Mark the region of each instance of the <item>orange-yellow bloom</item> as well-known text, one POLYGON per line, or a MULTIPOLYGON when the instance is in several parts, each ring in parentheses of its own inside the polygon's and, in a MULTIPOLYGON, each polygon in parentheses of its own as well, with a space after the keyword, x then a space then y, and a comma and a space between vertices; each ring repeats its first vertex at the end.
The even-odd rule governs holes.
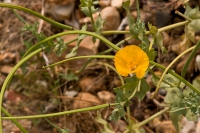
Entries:
POLYGON ((115 65, 116 68, 119 73, 123 76, 128 76, 128 74, 136 74, 136 77, 142 79, 140 78, 144 77, 146 71, 149 65, 149 59, 147 55, 140 47, 133 45, 129 45, 122 49, 117 52, 114 59, 115 65))

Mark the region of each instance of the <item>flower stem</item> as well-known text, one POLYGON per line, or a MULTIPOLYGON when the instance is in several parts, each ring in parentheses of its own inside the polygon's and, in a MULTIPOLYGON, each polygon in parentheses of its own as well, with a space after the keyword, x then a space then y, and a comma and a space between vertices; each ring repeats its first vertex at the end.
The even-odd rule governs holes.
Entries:
POLYGON ((21 6, 17 6, 12 4, 8 4, 0 3, 0 7, 5 7, 15 9, 21 10, 27 12, 25 13, 29 13, 39 18, 44 20, 49 23, 60 28, 66 29, 69 30, 74 30, 76 29, 70 26, 65 25, 52 20, 46 17, 45 17, 38 13, 27 8, 21 6))
MULTIPOLYGON (((20 131, 24 133, 28 133, 28 131, 19 124, 17 120, 14 119, 10 120, 20 129, 20 131)), ((2 106, 1 108, 2 111, 6 116, 11 117, 12 117, 11 114, 9 114, 2 106)))
POLYGON ((95 110, 96 110, 109 107, 111 106, 115 106, 121 104, 119 103, 113 103, 109 104, 104 104, 96 106, 84 108, 78 109, 67 111, 60 112, 56 113, 46 114, 39 115, 25 116, 9 117, 3 117, 1 118, 7 120, 18 119, 30 119, 41 118, 48 117, 59 116, 64 115, 77 113, 90 111, 95 110))
POLYGON ((189 21, 192 21, 192 19, 190 18, 178 11, 175 11, 175 13, 189 21))
MULTIPOLYGON (((3 99, 5 90, 6 90, 6 88, 10 82, 14 74, 19 67, 26 61, 35 55, 43 51, 43 49, 41 48, 37 50, 28 55, 17 63, 12 70, 8 75, 5 80, 1 89, 0 96, 0 105, 2 106, 3 99)), ((0 133, 2 133, 2 119, 1 115, 2 117, 2 113, 1 111, 3 110, 0 110, 0 133)))
MULTIPOLYGON (((84 65, 80 70, 76 71, 76 73, 79 73, 83 71, 86 67, 93 59, 94 58, 90 58, 84 65)), ((133 38, 133 36, 132 36, 130 37, 129 37, 117 43, 116 46, 118 46, 133 38)), ((112 48, 109 49, 104 51, 97 54, 95 55, 101 55, 109 53, 114 49, 112 48)))
POLYGON ((99 35, 95 33, 89 32, 87 31, 77 30, 75 31, 68 31, 56 34, 43 40, 39 42, 33 46, 28 50, 27 51, 22 58, 24 57, 33 51, 34 51, 40 47, 40 45, 46 45, 44 46, 48 45, 48 43, 44 43, 58 37, 65 35, 74 34, 84 34, 88 35, 93 36, 99 39, 110 47, 116 50, 120 50, 120 48, 105 38, 100 35, 99 35))
POLYGON ((141 122, 133 126, 136 128, 138 128, 146 124, 150 121, 159 116, 160 115, 161 115, 171 109, 169 108, 171 107, 166 107, 166 108, 155 114, 141 122))
POLYGON ((46 68, 58 65, 59 64, 72 60, 80 59, 89 58, 104 58, 105 60, 105 58, 109 59, 113 59, 115 57, 111 55, 89 55, 87 56, 81 56, 69 58, 66 59, 53 64, 47 66, 43 66, 43 68, 46 68))
POLYGON ((140 12, 139 5, 139 0, 136 0, 136 4, 137 12, 137 17, 139 20, 140 16, 140 12))
POLYGON ((88 6, 90 16, 89 16, 91 20, 92 28, 93 26, 94 31, 96 31, 96 27, 94 23, 93 14, 92 16, 91 6, 88 6))

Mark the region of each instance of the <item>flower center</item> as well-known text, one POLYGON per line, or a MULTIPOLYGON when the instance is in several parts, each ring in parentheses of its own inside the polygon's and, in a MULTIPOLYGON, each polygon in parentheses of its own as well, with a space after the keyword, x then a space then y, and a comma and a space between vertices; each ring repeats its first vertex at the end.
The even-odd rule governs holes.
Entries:
POLYGON ((127 67, 131 70, 129 71, 134 71, 137 67, 136 63, 134 62, 136 61, 131 60, 133 61, 129 61, 127 64, 127 67))

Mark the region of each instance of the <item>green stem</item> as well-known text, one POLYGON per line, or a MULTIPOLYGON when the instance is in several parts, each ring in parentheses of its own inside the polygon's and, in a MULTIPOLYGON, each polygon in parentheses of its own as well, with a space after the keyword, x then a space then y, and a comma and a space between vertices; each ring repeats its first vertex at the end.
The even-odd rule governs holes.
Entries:
MULTIPOLYGON (((80 70, 76 71, 76 73, 79 73, 83 71, 86 67, 93 59, 94 58, 90 58, 84 65, 80 70)), ((133 36, 131 37, 129 37, 123 40, 122 40, 115 45, 118 46, 133 38, 133 36)), ((109 53, 114 49, 112 48, 109 49, 104 51, 97 54, 95 55, 101 55, 109 53)))
POLYGON ((153 36, 153 40, 152 38, 149 48, 149 52, 152 48, 154 43, 155 37, 156 36, 153 36))
POLYGON ((119 72, 115 69, 116 68, 111 65, 107 63, 99 62, 95 63, 96 64, 103 65, 108 67, 114 71, 118 76, 120 80, 122 85, 124 85, 124 82, 123 77, 118 73, 119 72))
POLYGON ((64 115, 77 113, 90 111, 94 110, 98 110, 103 108, 107 108, 107 107, 119 105, 119 103, 113 103, 109 104, 104 104, 96 106, 84 108, 78 109, 67 111, 60 112, 56 113, 47 114, 37 115, 29 116, 25 116, 9 117, 2 117, 2 119, 8 119, 6 120, 13 119, 30 119, 41 118, 48 117, 59 116, 64 115))
POLYGON ((96 31, 96 27, 94 23, 93 14, 92 16, 91 6, 88 6, 90 17, 92 26, 94 30, 95 31, 96 31))
POLYGON ((137 86, 137 91, 139 94, 141 87, 141 80, 139 80, 138 87, 137 86))
POLYGON ((74 30, 74 28, 70 26, 65 25, 52 20, 48 18, 43 16, 40 14, 29 9, 24 7, 18 6, 12 4, 8 4, 0 3, 0 7, 5 7, 15 9, 21 10, 27 12, 25 13, 29 13, 47 22, 51 24, 60 28, 66 29, 69 30, 74 30))
MULTIPOLYGON (((178 27, 183 26, 189 23, 189 21, 185 21, 177 23, 170 25, 166 26, 158 29, 158 32, 162 32, 168 30, 178 27)), ((131 34, 130 31, 116 31, 112 30, 114 31, 105 31, 101 32, 102 35, 117 34, 131 34)), ((146 35, 150 34, 150 32, 148 31, 146 31, 145 34, 146 35)))
MULTIPOLYGON (((190 54, 184 66, 183 67, 181 74, 181 75, 184 79, 184 77, 187 71, 188 67, 190 64, 190 63, 194 57, 196 53, 200 46, 200 41, 198 41, 198 42, 195 46, 195 47, 191 53, 190 54)), ((180 81, 177 86, 179 86, 181 83, 181 81, 180 81)))
POLYGON ((156 94, 158 90, 165 75, 174 63, 180 59, 183 55, 189 52, 195 48, 195 46, 192 47, 186 50, 175 58, 167 67, 164 71, 159 81, 155 91, 151 98, 153 98, 155 94, 156 94))
POLYGON ((184 66, 182 70, 181 76, 184 77, 188 68, 188 67, 190 63, 194 57, 200 46, 200 41, 198 41, 198 42, 195 46, 193 50, 190 54, 187 60, 187 61, 184 66))
POLYGON ((182 107, 184 108, 180 108, 168 111, 171 113, 180 112, 178 111, 186 110, 194 108, 197 108, 195 107, 182 107))
POLYGON ((12 10, 14 13, 23 24, 26 24, 26 22, 13 8, 12 10))
POLYGON ((155 118, 170 110, 170 107, 166 107, 166 108, 155 114, 141 122, 133 126, 138 128, 146 124, 155 118))
POLYGON ((105 38, 100 35, 99 35, 95 33, 89 32, 87 31, 77 30, 75 31, 68 31, 56 34, 43 40, 39 42, 33 46, 25 53, 23 57, 27 56, 28 54, 37 49, 39 49, 37 48, 41 46, 39 45, 47 45, 48 43, 46 44, 45 42, 49 41, 53 39, 64 35, 75 34, 84 34, 88 35, 93 36, 99 39, 106 44, 112 48, 116 50, 120 50, 121 49, 114 44, 105 38))
POLYGON ((77 38, 70 40, 70 41, 65 43, 65 45, 67 45, 78 40, 78 38, 77 38))
MULTIPOLYGON (((18 121, 14 119, 10 120, 19 128, 21 132, 26 133, 28 133, 28 131, 18 123, 18 121)), ((11 117, 12 117, 11 114, 9 114, 2 106, 1 108, 2 111, 6 116, 11 117)))
POLYGON ((137 89, 134 90, 134 91, 128 99, 131 100, 133 98, 137 91, 137 89))
MULTIPOLYGON (((182 81, 180 82, 182 82, 194 91, 199 95, 200 95, 200 90, 197 88, 196 88, 186 80, 184 78, 177 74, 172 70, 168 70, 168 74, 169 73, 178 79, 182 81)), ((156 66, 164 70, 167 68, 159 64, 152 61, 150 61, 151 64, 156 66)))
MULTIPOLYGON (((149 68, 149 72, 156 78, 160 80, 160 77, 159 77, 150 69, 149 68)), ((167 84, 171 87, 177 87, 174 85, 169 82, 168 82, 164 79, 163 78, 163 82, 167 84)))
POLYGON ((184 21, 182 22, 176 23, 162 28, 158 29, 158 32, 160 32, 172 29, 178 27, 183 26, 189 23, 189 21, 184 21))
MULTIPOLYGON (((0 7, 5 7, 15 9, 21 10, 31 14, 41 19, 45 20, 45 21, 50 23, 51 24, 60 28, 71 30, 75 29, 74 28, 70 26, 67 26, 63 24, 57 22, 47 18, 48 17, 45 17, 38 13, 26 8, 19 6, 8 4, 0 3, 0 7)), ((174 24, 158 29, 159 33, 160 32, 171 29, 177 27, 182 26, 190 22, 188 21, 183 21, 185 22, 181 22, 174 24)), ((115 34, 130 34, 130 31, 105 31, 101 33, 102 35, 115 34)), ((149 34, 149 31, 147 31, 146 34, 149 34)))
POLYGON ((178 11, 175 11, 175 13, 179 15, 189 21, 192 21, 192 19, 178 11))
POLYGON ((140 13, 139 4, 139 0, 136 0, 137 13, 137 18, 140 18, 140 13))
MULTIPOLYGON (((4 93, 6 89, 6 88, 11 80, 11 79, 18 68, 26 61, 35 55, 41 52, 43 49, 41 49, 41 48, 37 50, 27 56, 21 60, 16 64, 12 70, 8 75, 5 80, 1 89, 0 96, 0 104, 2 107, 3 96, 4 98, 4 93)), ((2 114, 1 109, 0 111, 0 133, 2 133, 2 116, 1 118, 2 114)))
POLYGON ((43 68, 46 68, 58 65, 59 64, 72 60, 80 59, 89 58, 104 58, 105 60, 105 58, 109 59, 113 59, 115 57, 111 55, 89 55, 87 56, 81 56, 69 58, 66 59, 53 64, 47 66, 43 66, 43 68))

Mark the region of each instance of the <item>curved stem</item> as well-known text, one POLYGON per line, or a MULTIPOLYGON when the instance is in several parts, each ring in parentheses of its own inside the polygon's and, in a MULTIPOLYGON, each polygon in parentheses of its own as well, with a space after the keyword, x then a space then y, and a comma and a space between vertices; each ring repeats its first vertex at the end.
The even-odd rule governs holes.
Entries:
MULTIPOLYGON (((9 74, 6 78, 1 89, 0 96, 0 104, 2 107, 3 96, 4 98, 4 93, 6 89, 6 88, 8 85, 11 79, 18 68, 26 61, 35 55, 41 52, 43 49, 42 50, 41 48, 37 50, 27 56, 21 60, 17 63, 9 74)), ((2 133, 2 119, 1 115, 2 117, 2 113, 1 111, 3 110, 0 110, 0 133, 2 133)))
POLYGON ((156 94, 158 90, 165 75, 172 65, 177 61, 179 60, 177 59, 179 59, 185 54, 191 51, 196 47, 194 46, 190 48, 185 51, 176 57, 167 67, 164 71, 159 81, 155 91, 151 98, 153 98, 155 94, 156 94))
POLYGON ((8 4, 0 3, 0 7, 5 7, 15 9, 21 10, 31 14, 41 19, 42 19, 47 22, 51 24, 60 28, 66 29, 69 30, 73 30, 76 29, 70 26, 65 25, 52 20, 46 17, 45 17, 38 13, 29 9, 24 7, 11 4, 8 4))
MULTIPOLYGON (((94 58, 90 58, 84 65, 80 70, 76 71, 76 73, 78 73, 82 72, 85 68, 93 59, 94 58)), ((122 44, 123 43, 124 43, 129 40, 133 38, 133 36, 132 36, 130 37, 129 37, 117 43, 116 46, 118 46, 122 44)), ((112 48, 109 49, 95 55, 101 55, 109 53, 114 49, 112 48)))
POLYGON ((155 114, 141 122, 133 126, 138 128, 146 124, 150 121, 159 116, 160 115, 161 115, 171 109, 169 108, 171 107, 166 107, 166 108, 155 114))
POLYGON ((121 49, 114 44, 105 38, 100 35, 99 35, 95 33, 89 32, 87 31, 77 30, 75 31, 68 31, 56 34, 43 40, 39 42, 33 46, 25 53, 23 57, 27 56, 28 54, 37 49, 38 49, 38 46, 39 48, 42 43, 42 45, 46 45, 49 43, 44 43, 58 37, 65 35, 74 34, 84 34, 88 35, 93 36, 99 39, 107 45, 116 50, 120 50, 121 49))
MULTIPOLYGON (((158 29, 158 32, 162 32, 168 30, 178 27, 183 26, 189 23, 189 21, 185 21, 177 23, 167 26, 163 27, 158 29)), ((131 34, 130 31, 116 31, 112 30, 114 31, 104 31, 100 33, 103 35, 118 34, 131 34)), ((149 30, 148 32, 147 30, 145 34, 146 35, 150 34, 149 30)))
POLYGON ((111 106, 115 106, 119 104, 120 103, 113 103, 109 104, 104 104, 96 106, 84 108, 78 109, 67 111, 60 112, 56 113, 47 114, 37 115, 29 116, 25 116, 9 117, 3 117, 1 118, 7 120, 14 119, 32 119, 39 118, 50 117, 64 115, 77 113, 90 111, 95 110, 96 110, 109 107, 111 106))
MULTIPOLYGON (((26 133, 28 133, 28 131, 19 124, 17 120, 13 119, 11 121, 19 128, 21 132, 26 133)), ((11 117, 12 117, 2 106, 1 109, 6 116, 11 117)))
POLYGON ((103 65, 108 67, 114 71, 118 76, 120 80, 122 85, 124 85, 124 81, 123 78, 113 66, 107 63, 99 62, 95 63, 96 64, 103 65))
POLYGON ((113 59, 115 57, 111 55, 90 55, 88 56, 81 56, 69 58, 61 61, 47 66, 43 66, 43 68, 51 67, 65 62, 72 60, 80 59, 89 58, 104 58, 105 60, 105 58, 109 59, 113 59))

